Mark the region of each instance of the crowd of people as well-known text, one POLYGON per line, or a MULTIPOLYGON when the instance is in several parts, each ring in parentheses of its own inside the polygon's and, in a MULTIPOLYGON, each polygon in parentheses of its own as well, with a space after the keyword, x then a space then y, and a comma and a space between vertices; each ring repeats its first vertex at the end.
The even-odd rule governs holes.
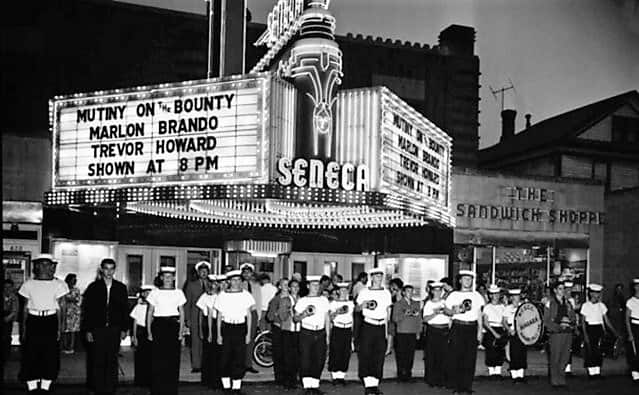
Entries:
MULTIPOLYGON (((352 282, 344 282, 341 276, 302 276, 298 274, 272 282, 267 274, 258 275, 253 265, 244 263, 239 269, 227 267, 222 275, 211 274, 211 264, 203 261, 195 265, 197 276, 180 288, 175 285, 175 267, 161 267, 155 283, 141 287, 137 304, 130 310, 127 287, 114 278, 117 263, 109 257, 101 261, 99 277, 81 294, 72 274, 63 281, 55 278, 56 260, 45 253, 33 259, 33 277, 22 285, 18 293, 26 300, 21 335, 21 377, 30 393, 51 391, 59 370, 61 344, 64 352, 73 352, 74 333, 82 333, 87 343, 87 374, 89 390, 97 394, 114 394, 118 383, 118 353, 121 341, 130 333, 135 352, 135 383, 149 389, 151 394, 177 394, 181 348, 185 337, 189 337, 192 372, 201 374, 203 385, 239 394, 246 372, 257 372, 252 365, 253 342, 258 330, 270 330, 275 383, 291 389, 301 385, 307 395, 320 394, 320 378, 326 365, 333 384, 340 385, 355 377, 347 377, 352 351, 357 352, 357 374, 366 394, 379 394, 385 357, 394 351, 398 380, 411 381, 416 349, 424 349, 424 382, 433 387, 446 387, 458 393, 472 393, 478 346, 485 348, 485 362, 490 378, 503 378, 502 366, 507 362, 511 379, 516 383, 524 382, 527 365, 527 347, 516 333, 515 315, 528 296, 520 289, 503 289, 494 284, 486 287, 486 296, 475 290, 474 271, 460 270, 455 280, 429 281, 423 296, 412 286, 395 277, 386 283, 384 270, 378 268, 362 273, 352 282)), ((578 306, 570 294, 571 281, 554 282, 543 301, 543 325, 548 336, 547 347, 550 384, 560 388, 566 385, 566 374, 570 372, 571 350, 576 331, 580 331, 584 339, 585 365, 589 378, 600 378, 602 362, 601 342, 606 329, 616 336, 626 333, 628 359, 634 383, 639 383, 639 358, 636 341, 639 337, 639 278, 633 281, 633 295, 626 301, 623 328, 609 319, 607 306, 601 301, 602 286, 589 283, 586 302, 578 306)), ((17 301, 8 290, 12 284, 5 281, 5 323, 17 317, 17 301)))

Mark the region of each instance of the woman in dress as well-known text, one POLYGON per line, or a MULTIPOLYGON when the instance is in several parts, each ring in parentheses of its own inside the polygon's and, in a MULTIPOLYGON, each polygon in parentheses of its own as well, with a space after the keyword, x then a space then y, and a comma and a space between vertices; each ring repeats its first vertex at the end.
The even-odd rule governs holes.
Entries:
POLYGON ((184 310, 183 306, 186 302, 186 298, 182 290, 175 288, 175 267, 160 267, 160 273, 161 285, 150 293, 147 299, 148 304, 147 317, 148 340, 152 342, 151 351, 151 394, 178 394, 178 388, 180 357, 180 350, 185 327, 184 322, 184 310))
POLYGON ((70 291, 63 298, 62 304, 63 322, 63 333, 62 352, 66 354, 74 354, 75 338, 76 333, 80 331, 81 309, 81 291, 76 287, 77 281, 77 277, 75 273, 70 273, 65 277, 65 281, 70 291))

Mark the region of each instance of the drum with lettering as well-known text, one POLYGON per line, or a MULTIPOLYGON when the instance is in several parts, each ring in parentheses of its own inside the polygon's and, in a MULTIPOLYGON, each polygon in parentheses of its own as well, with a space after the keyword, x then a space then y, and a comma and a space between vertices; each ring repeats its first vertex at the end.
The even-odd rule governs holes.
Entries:
POLYGON ((543 314, 534 303, 526 302, 520 305, 515 314, 514 323, 516 334, 524 345, 531 346, 537 343, 541 338, 543 334, 543 314))

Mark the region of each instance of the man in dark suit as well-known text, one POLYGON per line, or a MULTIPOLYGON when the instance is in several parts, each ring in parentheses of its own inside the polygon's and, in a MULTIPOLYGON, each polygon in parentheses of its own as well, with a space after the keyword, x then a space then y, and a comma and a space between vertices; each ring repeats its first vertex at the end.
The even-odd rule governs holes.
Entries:
POLYGON ((89 371, 92 376, 90 380, 96 394, 114 394, 116 389, 118 377, 118 352, 121 339, 125 338, 128 319, 128 296, 126 286, 113 278, 117 264, 112 258, 104 258, 100 265, 101 277, 90 284, 84 293, 82 307, 82 324, 83 330, 86 334, 86 339, 92 349, 88 360, 89 371))
POLYGON ((193 373, 197 373, 201 372, 202 354, 203 347, 198 320, 201 310, 196 304, 200 297, 205 291, 211 267, 210 263, 206 261, 200 261, 195 266, 195 270, 197 274, 197 278, 186 283, 183 290, 187 300, 185 307, 185 323, 190 332, 191 346, 191 364, 193 373))

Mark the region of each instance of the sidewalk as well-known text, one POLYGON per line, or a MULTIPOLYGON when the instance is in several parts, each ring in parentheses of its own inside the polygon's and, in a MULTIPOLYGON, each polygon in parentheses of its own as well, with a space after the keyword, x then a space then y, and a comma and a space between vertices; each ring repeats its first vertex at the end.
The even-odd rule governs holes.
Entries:
MULTIPOLYGON (((61 354, 61 367, 58 382, 62 384, 81 384, 85 382, 85 362, 86 354, 81 351, 71 355, 61 354)), ((528 368, 526 372, 526 376, 547 376, 547 365, 546 354, 538 350, 528 350, 528 368)), ((133 357, 133 350, 129 347, 122 347, 120 361, 120 383, 132 383, 134 374, 133 357)), ((18 348, 14 347, 6 363, 4 373, 4 383, 17 383, 17 377, 19 369, 19 353, 18 348)), ((189 349, 185 347, 182 351, 180 370, 180 382, 200 382, 200 375, 191 372, 189 349)), ((627 370, 625 357, 621 356, 617 360, 605 359, 602 371, 603 376, 624 375, 627 370)), ((268 382, 273 380, 272 369, 261 368, 255 364, 258 374, 247 373, 244 381, 253 382, 268 382)), ((384 366, 384 378, 396 378, 396 367, 394 354, 387 356, 384 366)), ((413 370, 413 377, 423 377, 424 367, 422 351, 416 351, 415 362, 413 370)), ((487 370, 484 364, 484 354, 482 350, 478 351, 476 376, 487 376, 487 370)), ((357 380, 357 355, 353 353, 347 375, 347 380, 357 380)), ((578 376, 585 376, 586 372, 581 358, 573 357, 573 373, 578 376)), ((331 379, 325 368, 321 378, 325 380, 331 379)), ((506 367, 503 375, 507 374, 506 367)))

